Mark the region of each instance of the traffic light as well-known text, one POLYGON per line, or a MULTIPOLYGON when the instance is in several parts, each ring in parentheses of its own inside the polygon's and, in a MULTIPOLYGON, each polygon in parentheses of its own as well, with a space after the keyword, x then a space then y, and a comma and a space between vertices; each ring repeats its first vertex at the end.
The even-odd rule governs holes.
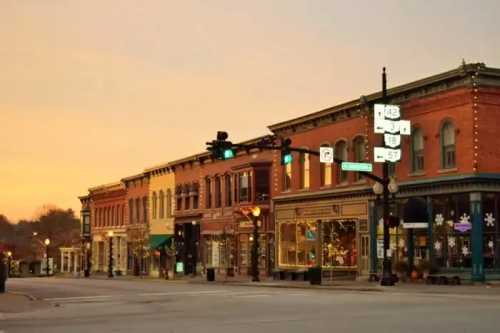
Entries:
POLYGON ((291 141, 292 140, 288 138, 283 140, 282 139, 281 150, 281 165, 286 165, 292 163, 293 158, 292 153, 290 149, 291 141))
POLYGON ((208 147, 207 148, 211 153, 213 158, 217 160, 225 160, 230 159, 235 157, 235 151, 232 142, 227 141, 228 136, 227 132, 219 131, 217 134, 217 139, 211 142, 207 142, 208 147))

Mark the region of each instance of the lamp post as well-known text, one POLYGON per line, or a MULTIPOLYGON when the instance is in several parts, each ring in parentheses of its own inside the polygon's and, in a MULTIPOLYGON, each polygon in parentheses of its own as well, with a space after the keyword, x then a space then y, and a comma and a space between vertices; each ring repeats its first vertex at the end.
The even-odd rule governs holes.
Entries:
POLYGON ((9 251, 7 253, 7 266, 8 264, 7 276, 10 277, 11 273, 11 265, 12 253, 13 252, 9 251))
POLYGON ((112 254, 113 248, 112 239, 114 232, 111 230, 107 232, 107 235, 109 239, 109 250, 108 269, 108 278, 113 278, 113 258, 112 254))
POLYGON ((253 224, 253 234, 251 238, 253 238, 252 244, 251 255, 251 264, 252 282, 256 282, 260 281, 259 274, 258 262, 259 250, 259 236, 258 232, 259 224, 259 218, 261 211, 259 207, 253 207, 251 210, 251 217, 253 224))
POLYGON ((86 264, 84 274, 85 277, 89 277, 90 275, 90 264, 91 266, 90 257, 90 250, 91 244, 88 240, 85 247, 86 249, 85 258, 86 256, 86 264))
POLYGON ((44 243, 46 247, 46 275, 48 278, 49 274, 49 253, 48 251, 50 243, 50 239, 48 238, 47 237, 44 241, 44 243))

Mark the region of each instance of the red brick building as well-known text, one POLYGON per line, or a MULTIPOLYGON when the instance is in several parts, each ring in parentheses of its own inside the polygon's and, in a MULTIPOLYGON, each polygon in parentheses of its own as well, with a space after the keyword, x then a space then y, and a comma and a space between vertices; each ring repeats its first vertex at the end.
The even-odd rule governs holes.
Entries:
MULTIPOLYGON (((272 159, 272 152, 253 149, 248 151, 238 151, 234 159, 223 161, 215 161, 206 153, 170 163, 175 170, 176 186, 176 238, 181 252, 180 259, 185 258, 186 264, 186 273, 191 273, 194 263, 189 261, 196 256, 202 267, 214 267, 221 273, 247 274, 250 263, 250 249, 253 229, 252 222, 244 215, 245 209, 258 206, 261 210, 260 221, 260 269, 262 273, 268 272, 273 267, 274 249, 274 229, 270 206, 272 159)), ((256 142, 261 138, 244 143, 249 144, 256 142)))
MULTIPOLYGON (((400 186, 390 212, 404 220, 410 220, 412 216, 407 216, 412 199, 423 202, 428 227, 423 229, 393 229, 391 243, 394 261, 406 261, 417 266, 427 261, 437 270, 463 275, 478 280, 500 273, 500 229, 498 225, 500 158, 499 138, 495 131, 497 114, 500 109, 500 70, 486 67, 482 64, 469 64, 450 71, 387 90, 389 103, 400 105, 403 119, 411 120, 412 135, 401 140, 402 158, 392 173, 400 186), (461 231, 459 224, 471 224, 461 231)), ((283 270, 300 270, 313 265, 320 265, 334 274, 349 273, 364 275, 377 272, 377 255, 380 251, 381 229, 378 223, 379 205, 372 189, 373 183, 354 172, 342 172, 338 165, 320 164, 317 157, 306 154, 295 154, 292 164, 279 168, 274 180, 273 193, 278 240, 277 267, 283 270)), ((275 134, 292 139, 292 146, 318 150, 323 144, 334 147, 336 156, 343 160, 373 162, 373 147, 382 144, 381 135, 373 134, 373 104, 381 102, 381 93, 376 93, 308 115, 273 125, 269 127, 275 134)), ((382 175, 381 164, 375 164, 374 174, 382 175)))
POLYGON ((113 231, 111 239, 113 243, 113 270, 125 273, 126 269, 127 248, 126 243, 126 190, 124 186, 121 182, 114 183, 95 187, 89 189, 90 205, 90 212, 92 243, 92 271, 97 272, 107 272, 109 261, 109 246, 110 238, 107 233, 113 231))

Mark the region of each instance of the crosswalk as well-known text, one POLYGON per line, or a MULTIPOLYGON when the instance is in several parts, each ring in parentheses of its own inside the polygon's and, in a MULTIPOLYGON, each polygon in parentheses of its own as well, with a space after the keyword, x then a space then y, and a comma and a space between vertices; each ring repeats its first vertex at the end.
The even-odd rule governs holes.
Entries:
MULTIPOLYGON (((283 295, 285 294, 281 293, 269 291, 270 292, 256 291, 247 291, 223 290, 211 290, 189 291, 156 292, 142 293, 135 293, 104 295, 80 296, 55 297, 53 298, 44 298, 45 301, 58 304, 69 303, 110 302, 122 299, 127 299, 131 298, 136 299, 143 299, 169 297, 174 297, 178 298, 185 297, 190 297, 194 298, 199 297, 214 297, 230 299, 230 298, 245 299, 257 299, 271 297, 278 294, 283 295)), ((287 293, 286 296, 299 297, 304 297, 308 294, 298 292, 296 293, 287 293)))

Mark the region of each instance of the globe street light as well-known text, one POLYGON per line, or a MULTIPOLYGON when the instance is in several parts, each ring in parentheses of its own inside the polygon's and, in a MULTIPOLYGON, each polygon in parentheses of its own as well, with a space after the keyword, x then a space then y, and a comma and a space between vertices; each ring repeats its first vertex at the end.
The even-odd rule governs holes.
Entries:
POLYGON ((13 252, 9 251, 7 253, 7 257, 8 271, 7 273, 8 275, 9 278, 11 274, 11 265, 12 253, 13 252))
POLYGON ((107 235, 109 239, 109 251, 108 270, 108 278, 113 278, 113 259, 112 252, 113 250, 112 245, 113 247, 112 239, 114 232, 111 230, 107 232, 107 235))
POLYGON ((49 275, 49 253, 48 251, 50 243, 50 239, 48 238, 47 237, 44 241, 44 243, 46 247, 46 272, 47 278, 49 275))
POLYGON ((85 256, 86 258, 86 267, 84 272, 84 276, 87 277, 91 276, 90 275, 90 267, 91 263, 90 260, 90 252, 91 244, 90 242, 86 242, 85 248, 86 248, 85 256))
POLYGON ((251 219, 253 223, 253 234, 250 238, 252 242, 251 259, 251 264, 252 282, 256 282, 260 281, 259 274, 258 264, 259 248, 259 237, 258 230, 260 222, 258 219, 261 213, 261 208, 257 206, 252 208, 251 209, 251 219))

